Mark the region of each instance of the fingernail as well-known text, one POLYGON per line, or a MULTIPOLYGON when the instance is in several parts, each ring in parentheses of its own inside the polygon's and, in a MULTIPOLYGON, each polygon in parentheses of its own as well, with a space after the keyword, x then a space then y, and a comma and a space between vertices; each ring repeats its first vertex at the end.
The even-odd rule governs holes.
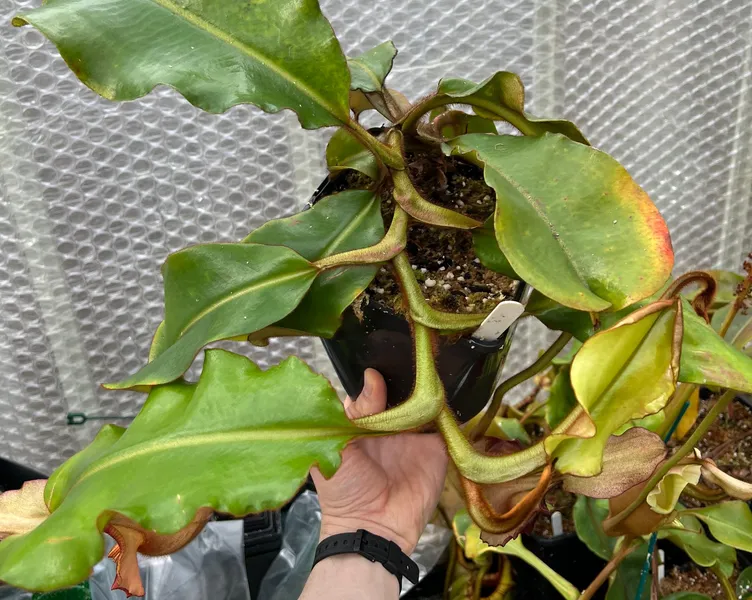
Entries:
POLYGON ((364 386, 362 390, 361 395, 365 397, 369 397, 372 393, 374 387, 372 374, 368 368, 364 374, 364 386))

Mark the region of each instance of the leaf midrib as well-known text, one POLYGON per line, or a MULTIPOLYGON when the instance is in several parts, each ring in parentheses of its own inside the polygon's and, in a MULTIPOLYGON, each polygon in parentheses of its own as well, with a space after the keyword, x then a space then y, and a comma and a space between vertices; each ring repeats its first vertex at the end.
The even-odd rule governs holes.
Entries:
POLYGON ((334 117, 341 121, 338 111, 316 92, 298 78, 286 71, 272 59, 255 48, 241 41, 208 21, 202 17, 181 7, 171 0, 150 0, 156 5, 186 21, 191 25, 208 33, 219 40, 246 54, 262 64, 301 91, 322 107, 334 117))
POLYGON ((359 225, 366 219, 375 202, 375 196, 372 196, 367 203, 363 210, 359 211, 357 215, 351 220, 348 225, 344 228, 328 243, 323 247, 317 260, 327 257, 338 249, 339 245, 343 242, 355 231, 359 229, 359 225))
POLYGON ((569 264, 584 286, 592 293, 600 298, 589 286, 586 279, 578 268, 572 257, 572 253, 563 242, 561 238, 561 233, 557 231, 553 224, 545 213, 539 201, 526 189, 508 177, 498 169, 491 167, 489 162, 486 162, 486 168, 491 170, 511 185, 532 206, 536 213, 549 229, 555 242, 560 248, 565 255, 569 264))
POLYGON ((153 454, 201 446, 237 443, 297 441, 326 439, 351 438, 359 432, 355 427, 326 427, 304 430, 293 427, 270 427, 250 430, 207 432, 192 434, 178 434, 129 447, 118 451, 85 470, 70 489, 81 484, 84 480, 100 472, 130 460, 135 460, 153 454))
POLYGON ((306 270, 279 277, 266 279, 240 289, 239 291, 233 291, 224 297, 212 303, 201 311, 186 324, 175 337, 175 341, 180 338, 193 326, 210 313, 228 303, 250 293, 261 290, 272 285, 280 284, 302 277, 310 275, 315 269, 311 264, 306 270))

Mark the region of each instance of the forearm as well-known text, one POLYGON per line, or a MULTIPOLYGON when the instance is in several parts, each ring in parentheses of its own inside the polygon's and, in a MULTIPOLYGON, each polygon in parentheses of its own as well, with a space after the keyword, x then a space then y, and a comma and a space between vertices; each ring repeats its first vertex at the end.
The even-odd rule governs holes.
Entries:
POLYGON ((319 600, 323 598, 330 600, 396 600, 399 595, 399 585, 396 577, 390 573, 379 563, 373 563, 361 556, 354 554, 344 554, 327 558, 316 564, 309 577, 302 594, 299 600, 319 600))

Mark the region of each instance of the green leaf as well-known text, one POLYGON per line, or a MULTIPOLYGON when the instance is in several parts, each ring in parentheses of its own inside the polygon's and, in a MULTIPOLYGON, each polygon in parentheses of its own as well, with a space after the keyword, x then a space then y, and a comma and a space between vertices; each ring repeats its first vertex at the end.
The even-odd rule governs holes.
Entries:
MULTIPOLYGON (((295 251, 312 263, 330 255, 370 246, 380 241, 384 236, 384 228, 379 199, 371 192, 363 190, 348 190, 321 199, 311 208, 293 216, 268 222, 251 233, 244 241, 254 243, 285 246, 295 251)), ((287 329, 307 332, 322 337, 332 337, 340 325, 342 313, 370 283, 378 270, 377 265, 356 265, 326 270, 319 274, 303 299, 294 311, 276 324, 287 329)))
POLYGON ((738 576, 736 583, 736 591, 737 595, 740 600, 745 600, 752 596, 752 566, 744 569, 738 576))
POLYGON ((723 339, 700 317, 695 314, 686 300, 684 300, 684 334, 681 357, 681 367, 679 378, 682 382, 724 387, 752 394, 752 359, 723 339))
POLYGON ((376 157, 345 129, 341 128, 336 131, 328 143, 326 150, 326 159, 328 168, 333 175, 344 170, 356 170, 375 180, 379 177, 379 168, 376 157))
POLYGON ((182 375, 190 366, 197 352, 205 345, 211 342, 249 334, 278 321, 291 312, 300 302, 310 287, 317 273, 316 268, 294 251, 284 247, 237 243, 197 245, 170 255, 162 268, 165 285, 165 318, 157 345, 161 351, 145 367, 124 381, 104 385, 110 389, 122 389, 166 383, 182 375))
POLYGON ((568 581, 554 571, 539 558, 524 546, 521 538, 517 537, 509 541, 503 546, 490 546, 481 539, 481 530, 470 518, 467 511, 463 509, 457 512, 453 521, 453 529, 458 543, 468 558, 475 561, 490 553, 503 554, 517 557, 525 562, 538 571, 565 598, 569 600, 576 600, 579 596, 579 591, 568 581))
POLYGON ((607 561, 611 558, 617 538, 607 536, 603 530, 602 524, 608 514, 608 501, 589 498, 579 495, 573 509, 573 517, 576 533, 579 538, 593 553, 607 561))
POLYGON ((96 451, 87 450, 73 458, 74 469, 65 464, 47 482, 55 509, 50 517, 29 533, 0 541, 0 579, 19 587, 45 591, 72 585, 87 578, 93 565, 101 559, 104 549, 102 531, 114 511, 136 521, 143 527, 164 534, 175 532, 189 524, 201 506, 238 516, 277 507, 293 495, 306 478, 314 464, 329 478, 340 465, 340 452, 352 437, 365 433, 349 422, 333 388, 295 357, 263 372, 248 359, 222 350, 208 350, 203 371, 198 384, 176 383, 153 389, 141 411, 127 430, 106 426, 95 441, 96 451))
POLYGON ((547 132, 564 134, 578 143, 589 144, 586 139, 575 125, 569 121, 554 119, 540 119, 524 114, 525 91, 521 79, 516 74, 508 72, 498 72, 478 85, 464 79, 445 79, 440 82, 438 88, 438 95, 454 98, 459 103, 472 104, 477 114, 485 118, 506 120, 527 135, 542 135, 547 132))
POLYGON ((548 399, 545 405, 545 415, 546 421, 551 429, 556 428, 577 405, 577 398, 571 385, 570 374, 570 367, 567 365, 560 369, 554 378, 550 390, 548 399))
POLYGON ((587 340, 574 358, 569 376, 578 401, 588 414, 595 428, 594 436, 590 437, 551 436, 546 441, 546 447, 553 458, 557 458, 556 468, 560 472, 585 477, 597 475, 601 471, 603 450, 610 436, 627 422, 661 410, 674 391, 678 371, 681 316, 677 312, 679 302, 659 302, 637 311, 611 329, 599 333, 587 340))
POLYGON ((746 502, 738 501, 730 501, 691 510, 690 513, 707 524, 713 536, 719 541, 729 546, 752 553, 752 513, 746 502))
POLYGON ((517 419, 509 418, 495 417, 486 434, 494 437, 498 437, 502 439, 519 441, 526 445, 532 444, 531 439, 524 427, 517 419))
POLYGON ((499 247, 493 228, 493 217, 487 219, 482 227, 478 228, 473 231, 473 248, 476 255, 482 264, 487 268, 491 270, 505 275, 516 280, 520 280, 520 278, 511 266, 499 247))
POLYGON ((608 155, 559 135, 547 134, 541 137, 470 134, 450 142, 453 154, 463 154, 483 164, 485 181, 496 190, 495 234, 501 250, 518 275, 546 296, 566 306, 586 311, 618 310, 649 296, 659 289, 669 277, 673 263, 673 253, 666 225, 657 209, 646 194, 631 178, 624 168, 608 155))
POLYGON ((251 2, 236 0, 197 1, 141 0, 114 3, 109 0, 50 0, 40 8, 23 13, 12 20, 14 25, 32 24, 51 40, 79 79, 94 91, 110 100, 132 100, 143 96, 160 84, 172 86, 196 106, 216 114, 240 103, 251 103, 272 114, 288 107, 296 112, 303 127, 308 129, 345 123, 349 118, 349 75, 346 61, 329 23, 322 14, 316 0, 282 0, 251 2))
MULTIPOLYGON (((647 555, 648 548, 648 544, 644 543, 639 546, 629 554, 619 566, 615 573, 611 575, 608 591, 606 595, 606 600, 636 600, 637 596, 641 572, 644 563, 647 555)), ((649 575, 639 600, 647 600, 650 596, 650 592, 652 577, 649 575)))
POLYGON ((397 50, 392 41, 387 41, 367 51, 356 58, 348 59, 347 63, 350 70, 351 78, 350 89, 366 92, 377 92, 382 90, 385 79, 391 70, 397 50))
POLYGON ((712 541, 706 536, 699 520, 689 515, 685 515, 680 518, 680 522, 659 530, 658 535, 659 539, 667 539, 683 550, 693 562, 704 567, 712 567, 717 565, 727 577, 731 577, 736 559, 736 553, 734 549, 721 543, 712 541))
MULTIPOLYGON (((723 306, 714 312, 711 319, 711 326, 716 332, 720 332, 724 322, 733 305, 732 302, 723 306)), ((747 316, 740 312, 736 314, 729 327, 724 338, 730 341, 737 335, 744 325, 746 317, 747 316)))

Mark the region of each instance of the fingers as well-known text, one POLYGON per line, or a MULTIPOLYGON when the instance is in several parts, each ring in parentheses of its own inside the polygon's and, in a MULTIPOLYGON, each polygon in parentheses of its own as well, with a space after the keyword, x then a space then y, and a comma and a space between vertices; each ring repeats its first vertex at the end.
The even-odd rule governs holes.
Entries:
POLYGON ((364 387, 357 399, 353 401, 347 398, 344 405, 346 413, 350 419, 354 419, 382 412, 386 407, 387 400, 386 393, 386 383, 381 375, 378 371, 368 368, 364 374, 364 387))

